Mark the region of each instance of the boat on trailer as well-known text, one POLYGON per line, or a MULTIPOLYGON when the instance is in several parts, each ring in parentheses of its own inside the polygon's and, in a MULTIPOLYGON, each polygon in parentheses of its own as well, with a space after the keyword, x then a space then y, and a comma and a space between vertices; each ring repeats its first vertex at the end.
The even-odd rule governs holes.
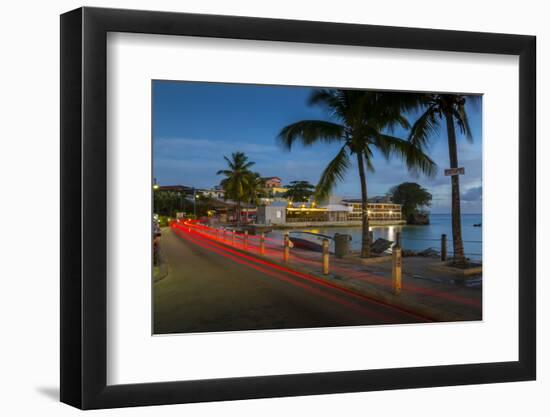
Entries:
POLYGON ((333 237, 326 235, 317 233, 300 231, 290 231, 289 234, 289 239, 292 243, 294 247, 313 251, 322 252, 322 243, 324 239, 329 239, 329 248, 333 248, 334 241, 333 237))

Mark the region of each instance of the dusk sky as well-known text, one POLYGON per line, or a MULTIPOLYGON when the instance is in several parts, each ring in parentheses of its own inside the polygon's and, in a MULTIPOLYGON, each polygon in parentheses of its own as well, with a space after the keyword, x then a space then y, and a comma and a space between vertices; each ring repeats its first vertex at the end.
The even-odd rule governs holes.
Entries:
MULTIPOLYGON (((244 152, 255 165, 252 169, 265 177, 279 176, 285 185, 294 180, 306 180, 316 185, 322 171, 339 149, 338 145, 316 144, 310 147, 294 146, 291 151, 284 150, 275 140, 282 127, 303 119, 327 119, 327 113, 319 106, 311 107, 306 103, 312 88, 188 82, 153 81, 153 166, 154 176, 160 185, 183 185, 209 189, 218 184, 222 177, 215 172, 226 167, 223 157, 237 151, 244 152)), ((374 158, 375 173, 368 173, 368 196, 383 195, 393 186, 406 181, 418 182, 433 194, 431 213, 450 213, 450 178, 443 175, 443 170, 450 165, 445 128, 434 138, 427 152, 439 167, 435 177, 415 176, 409 173, 401 160, 394 158, 388 162, 376 152, 374 158)), ((462 206, 464 213, 481 213, 482 153, 481 105, 467 107, 474 138, 473 143, 467 142, 457 129, 459 166, 465 167, 465 175, 461 177, 462 206)), ((359 197, 360 191, 357 169, 354 164, 349 170, 344 181, 337 186, 333 194, 345 197, 359 197)), ((396 129, 394 136, 406 138, 407 132, 396 129)))

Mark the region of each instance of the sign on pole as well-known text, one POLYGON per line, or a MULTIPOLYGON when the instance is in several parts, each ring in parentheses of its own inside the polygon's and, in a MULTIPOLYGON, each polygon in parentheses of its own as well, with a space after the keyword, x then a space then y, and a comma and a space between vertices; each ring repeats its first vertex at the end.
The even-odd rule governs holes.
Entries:
POLYGON ((447 176, 464 175, 465 171, 464 167, 459 167, 461 168, 455 168, 445 169, 444 171, 444 175, 447 176))

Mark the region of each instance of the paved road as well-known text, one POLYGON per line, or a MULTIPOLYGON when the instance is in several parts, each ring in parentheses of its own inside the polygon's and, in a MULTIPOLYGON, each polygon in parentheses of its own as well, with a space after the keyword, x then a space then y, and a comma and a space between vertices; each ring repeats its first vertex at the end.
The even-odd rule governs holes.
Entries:
POLYGON ((272 266, 246 258, 198 235, 166 229, 162 237, 161 249, 169 267, 169 276, 154 284, 154 334, 197 332, 324 327, 418 322, 419 318, 395 309, 295 275, 291 272, 278 270, 272 266))

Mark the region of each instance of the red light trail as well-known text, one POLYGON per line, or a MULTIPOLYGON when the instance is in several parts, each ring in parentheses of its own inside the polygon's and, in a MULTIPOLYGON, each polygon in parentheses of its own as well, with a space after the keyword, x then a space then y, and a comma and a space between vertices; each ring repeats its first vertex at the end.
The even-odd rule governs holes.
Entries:
POLYGON ((364 295, 304 273, 254 257, 228 247, 226 242, 217 236, 217 232, 203 225, 187 223, 181 224, 175 223, 171 226, 179 236, 194 244, 214 252, 244 266, 254 269, 273 278, 279 279, 337 303, 385 323, 396 322, 388 317, 370 308, 365 302, 380 305, 400 313, 414 317, 415 321, 430 322, 434 320, 418 314, 387 304, 364 295), (343 299, 344 295, 364 304, 359 304, 343 299), (225 242, 220 245, 217 241, 225 242))
MULTIPOLYGON (((407 283, 404 287, 410 293, 415 293, 421 295, 431 296, 447 300, 455 303, 467 305, 478 308, 482 306, 480 300, 474 300, 444 291, 440 291, 432 289, 423 288, 410 283, 407 283)), ((331 264, 331 269, 341 275, 383 286, 387 288, 391 288, 391 282, 384 277, 373 273, 366 273, 352 270, 339 266, 337 261, 331 264)), ((210 240, 216 240, 229 245, 228 239, 219 238, 217 235, 218 230, 193 221, 185 221, 183 224, 199 233, 210 240)), ((268 243, 268 238, 266 238, 265 251, 265 256, 275 258, 282 257, 280 251, 282 242, 275 239, 269 238, 273 244, 268 243)), ((302 257, 291 252, 291 258, 303 264, 316 265, 316 261, 302 257)), ((235 247, 244 247, 244 234, 235 234, 235 247)), ((257 244, 250 241, 250 238, 259 239, 259 236, 249 235, 248 245, 249 249, 255 249, 259 251, 259 241, 257 244)), ((181 227, 181 224, 173 223, 177 227, 181 227)), ((227 233, 235 233, 230 231, 227 233)))

